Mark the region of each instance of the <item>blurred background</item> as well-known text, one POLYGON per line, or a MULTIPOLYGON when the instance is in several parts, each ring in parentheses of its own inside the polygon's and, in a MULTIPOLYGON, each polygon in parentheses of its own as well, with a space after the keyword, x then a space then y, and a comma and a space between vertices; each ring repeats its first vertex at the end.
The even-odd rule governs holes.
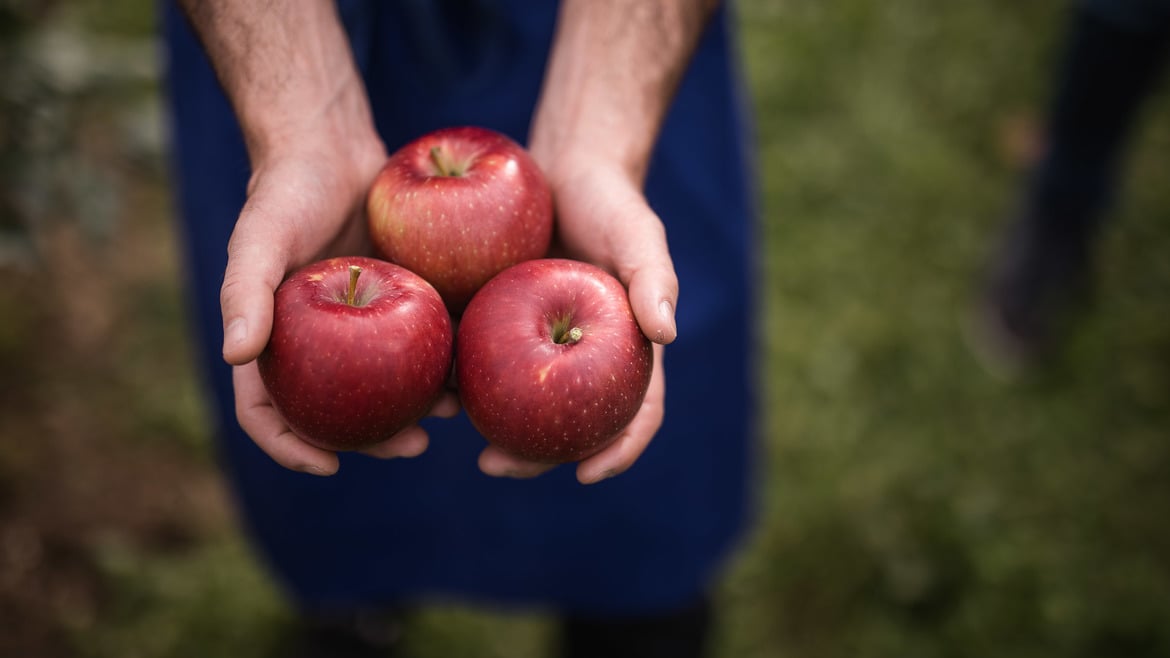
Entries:
MULTIPOLYGON (((1095 300, 1056 360, 1042 370, 1008 381, 993 376, 971 355, 963 331, 992 241, 1018 197, 1021 174, 1039 146, 1041 117, 1067 7, 1063 0, 951 2, 928 0, 743 0, 738 3, 746 67, 757 114, 761 172, 764 420, 759 522, 726 575, 716 655, 729 658, 875 656, 1170 656, 1170 244, 1170 96, 1156 96, 1135 139, 1122 197, 1102 242, 1095 300)), ((75 1, 0 0, 0 573, 0 656, 162 657, 259 655, 291 620, 290 612, 240 537, 211 453, 204 402, 191 352, 173 229, 153 6, 149 0, 75 1)), ((426 610, 408 622, 408 656, 537 657, 550 636, 544 616, 451 606, 426 610)))

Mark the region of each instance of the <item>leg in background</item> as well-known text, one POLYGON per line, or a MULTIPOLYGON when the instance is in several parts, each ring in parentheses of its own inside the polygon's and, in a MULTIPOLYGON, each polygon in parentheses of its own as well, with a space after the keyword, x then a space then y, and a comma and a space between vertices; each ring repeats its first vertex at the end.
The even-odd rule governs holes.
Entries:
POLYGON ((1137 29, 1115 23, 1082 8, 1073 19, 1047 122, 1046 149, 1028 181, 1024 197, 995 256, 984 294, 980 320, 980 352, 1008 369, 1029 363, 1049 351, 1059 335, 1061 315, 1089 288, 1094 243, 1116 187, 1127 140, 1144 103, 1158 83, 1170 42, 1170 26, 1165 23, 1137 29))
POLYGON ((697 602, 676 611, 652 616, 628 618, 616 618, 569 616, 562 620, 559 641, 559 657, 564 658, 701 658, 706 655, 713 615, 711 600, 705 596, 697 602))

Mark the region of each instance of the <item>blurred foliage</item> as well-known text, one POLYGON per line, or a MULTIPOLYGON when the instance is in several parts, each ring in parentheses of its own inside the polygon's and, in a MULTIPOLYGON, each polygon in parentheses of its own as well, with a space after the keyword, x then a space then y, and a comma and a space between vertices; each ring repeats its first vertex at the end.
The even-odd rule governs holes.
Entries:
MULTIPOLYGON (((963 342, 972 296, 1002 218, 1012 208, 1025 165, 1039 147, 1039 126, 1067 5, 1059 0, 941 3, 931 0, 742 0, 737 7, 757 123, 763 211, 761 268, 764 418, 760 522, 724 582, 716 655, 728 658, 978 656, 1170 656, 1170 533, 1160 516, 1170 503, 1170 239, 1170 97, 1158 96, 1135 142, 1124 196, 1102 245, 1097 294, 1058 361, 1018 381, 1002 382, 983 370, 963 342)), ((21 632, 0 635, 0 654, 169 657, 262 654, 290 627, 291 612, 240 536, 211 463, 205 411, 189 353, 165 171, 150 4, 142 1, 38 3, 3 0, 0 8, 0 270, 7 284, 0 293, 0 616, 21 632)), ((551 634, 542 614, 437 604, 407 621, 408 656, 540 656, 551 634)))
POLYGON ((1151 109, 1130 168, 1132 185, 1103 246, 1098 298, 1058 363, 1024 381, 1006 384, 988 376, 965 350, 963 328, 988 246, 1013 202, 1022 170, 1034 150, 1065 10, 1065 3, 793 2, 742 2, 748 66, 756 96, 764 180, 767 367, 762 382, 772 409, 766 428, 771 455, 763 527, 727 588, 731 609, 750 610, 750 617, 723 634, 727 656, 1161 656, 1170 655, 1170 540, 1157 512, 1170 502, 1170 486, 1161 475, 1170 459, 1170 283, 1164 253, 1170 241, 1170 200, 1156 179, 1170 169, 1166 95, 1151 109))
POLYGON ((117 168, 131 168, 133 176, 156 174, 163 147, 156 95, 158 74, 150 7, 141 2, 81 3, 5 1, 0 7, 0 112, 0 264, 11 262, 26 265, 40 257, 38 244, 51 225, 66 222, 85 231, 88 239, 109 239, 126 208, 122 205, 125 183, 117 168), (121 30, 109 30, 110 19, 117 16, 121 30))
POLYGON ((78 658, 117 656, 127 658, 170 656, 177 658, 205 658, 211 656, 261 656, 279 644, 279 632, 288 621, 288 610, 281 604, 278 592, 253 563, 240 542, 211 542, 200 547, 197 560, 186 554, 150 554, 123 543, 107 542, 94 551, 109 588, 116 593, 103 609, 101 623, 95 624, 74 645, 78 658))

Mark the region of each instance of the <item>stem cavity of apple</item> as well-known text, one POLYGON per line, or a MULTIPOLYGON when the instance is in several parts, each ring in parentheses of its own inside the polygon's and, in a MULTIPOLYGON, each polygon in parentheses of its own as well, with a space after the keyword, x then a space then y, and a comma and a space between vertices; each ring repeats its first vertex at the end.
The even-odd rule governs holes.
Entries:
POLYGON ((569 318, 563 318, 555 321, 552 330, 552 337, 555 344, 573 344, 579 341, 583 336, 583 330, 579 327, 569 327, 569 318))
POLYGON ((354 307, 356 298, 356 288, 359 277, 362 271, 361 267, 354 265, 350 265, 348 269, 349 273, 349 279, 346 294, 346 304, 354 307))
POLYGON ((462 176, 464 172, 463 168, 452 162, 450 158, 445 156, 444 150, 437 146, 433 146, 429 152, 430 158, 441 176, 453 177, 462 176))

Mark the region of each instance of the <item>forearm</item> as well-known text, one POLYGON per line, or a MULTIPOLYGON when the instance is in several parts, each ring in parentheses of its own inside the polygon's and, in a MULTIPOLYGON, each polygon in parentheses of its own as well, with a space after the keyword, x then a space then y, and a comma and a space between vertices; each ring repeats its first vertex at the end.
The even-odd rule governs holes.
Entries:
POLYGON ((352 137, 368 138, 374 130, 363 85, 354 64, 348 41, 331 0, 283 0, 272 2, 244 2, 228 0, 179 0, 210 58, 217 75, 234 108, 254 163, 273 149, 326 131, 345 133, 329 135, 331 139, 352 137))
POLYGON ((642 181, 661 123, 717 0, 565 0, 560 11, 557 31, 533 128, 532 143, 545 166, 569 152, 586 152, 590 157, 620 164, 636 181, 642 181))

